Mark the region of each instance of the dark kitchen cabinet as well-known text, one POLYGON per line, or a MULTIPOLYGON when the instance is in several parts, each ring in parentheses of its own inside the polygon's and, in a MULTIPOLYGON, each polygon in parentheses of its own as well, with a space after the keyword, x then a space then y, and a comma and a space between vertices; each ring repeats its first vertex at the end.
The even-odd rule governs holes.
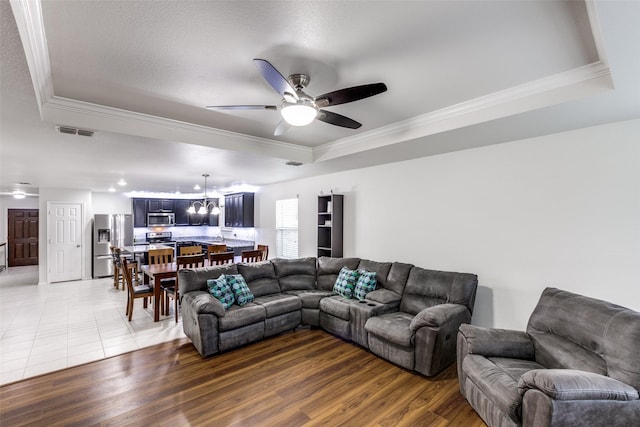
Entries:
POLYGON ((174 200, 168 199, 148 199, 148 205, 147 212, 151 213, 174 212, 174 200))
POLYGON ((191 200, 184 200, 180 199, 174 201, 175 224, 176 226, 181 225, 190 225, 190 214, 186 211, 190 206, 192 202, 191 200))
POLYGON ((132 208, 134 219, 134 227, 147 227, 147 199, 133 199, 133 210, 132 208))
POLYGON ((344 195, 331 194, 318 196, 317 231, 317 252, 318 256, 339 257, 343 257, 343 211, 344 195))
POLYGON ((238 193, 225 196, 225 227, 254 227, 254 193, 238 193))
MULTIPOLYGON (((211 226, 219 226, 219 220, 220 214, 216 215, 209 213, 208 220, 208 225, 211 226)), ((220 206, 219 199, 215 199, 215 206, 220 206)))

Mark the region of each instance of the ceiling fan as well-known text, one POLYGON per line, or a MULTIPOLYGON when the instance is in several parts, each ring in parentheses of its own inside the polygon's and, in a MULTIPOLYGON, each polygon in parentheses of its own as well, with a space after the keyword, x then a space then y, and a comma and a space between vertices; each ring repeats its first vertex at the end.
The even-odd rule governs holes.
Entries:
MULTIPOLYGON (((356 129, 361 127, 361 123, 342 115, 322 109, 327 107, 352 102, 379 94, 386 91, 388 87, 383 83, 375 83, 351 87, 331 92, 315 97, 310 96, 303 91, 310 82, 310 77, 305 74, 292 74, 286 80, 274 66, 264 59, 253 59, 254 63, 263 77, 272 88, 282 96, 280 111, 283 118, 277 126, 274 132, 275 137, 281 135, 292 126, 305 126, 317 119, 326 123, 347 128, 356 129)), ((231 110, 279 110, 277 105, 224 105, 222 106, 207 106, 206 109, 231 110)))

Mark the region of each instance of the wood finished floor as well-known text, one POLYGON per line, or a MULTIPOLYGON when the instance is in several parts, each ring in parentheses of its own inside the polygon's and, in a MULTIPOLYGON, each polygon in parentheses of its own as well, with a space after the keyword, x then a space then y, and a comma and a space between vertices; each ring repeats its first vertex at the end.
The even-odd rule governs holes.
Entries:
POLYGON ((352 343, 347 343, 320 330, 299 330, 205 359, 201 358, 187 338, 173 341, 96 362, 51 373, 0 387, 0 426, 62 425, 213 426, 455 426, 486 426, 460 394, 454 365, 436 377, 428 378, 406 371, 381 359, 352 343))

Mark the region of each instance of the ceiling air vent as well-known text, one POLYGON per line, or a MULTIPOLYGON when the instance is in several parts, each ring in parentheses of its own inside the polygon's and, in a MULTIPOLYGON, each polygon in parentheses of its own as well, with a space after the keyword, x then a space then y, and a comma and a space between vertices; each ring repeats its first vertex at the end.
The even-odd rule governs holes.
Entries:
POLYGON ((94 131, 81 129, 65 126, 56 126, 56 131, 60 132, 58 133, 69 134, 78 135, 82 136, 91 137, 94 135, 94 131))
POLYGON ((293 166, 299 166, 303 165, 303 163, 294 161, 288 161, 284 164, 286 165, 293 166))

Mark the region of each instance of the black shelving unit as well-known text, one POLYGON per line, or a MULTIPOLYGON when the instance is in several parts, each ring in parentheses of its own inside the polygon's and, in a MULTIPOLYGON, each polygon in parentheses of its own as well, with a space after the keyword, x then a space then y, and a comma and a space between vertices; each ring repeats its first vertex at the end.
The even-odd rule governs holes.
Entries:
POLYGON ((343 207, 344 195, 330 194, 332 195, 322 195, 318 196, 317 233, 317 256, 343 257, 343 207))

